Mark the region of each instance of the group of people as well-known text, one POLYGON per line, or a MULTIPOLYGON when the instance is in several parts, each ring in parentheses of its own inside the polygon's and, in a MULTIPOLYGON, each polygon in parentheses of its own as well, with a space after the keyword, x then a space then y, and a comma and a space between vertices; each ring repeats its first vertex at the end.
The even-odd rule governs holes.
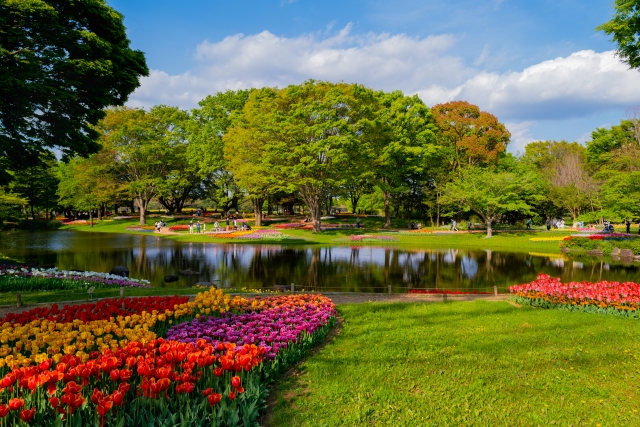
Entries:
POLYGON ((564 229, 565 227, 565 222, 563 218, 562 217, 560 218, 548 218, 546 222, 546 227, 548 231, 553 227, 555 229, 564 229))
MULTIPOLYGON (((193 220, 191 220, 189 224, 189 233, 200 233, 201 231, 201 225, 200 220, 199 220, 195 223, 195 225, 193 220)), ((206 221, 202 223, 203 232, 206 233, 206 221)))

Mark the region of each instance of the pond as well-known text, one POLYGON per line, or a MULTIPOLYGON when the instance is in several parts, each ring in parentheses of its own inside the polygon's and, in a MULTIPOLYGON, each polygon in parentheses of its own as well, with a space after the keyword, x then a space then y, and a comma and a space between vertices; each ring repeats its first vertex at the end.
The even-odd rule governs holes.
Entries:
POLYGON ((154 286, 176 286, 176 282, 168 285, 163 282, 164 275, 177 275, 182 270, 191 270, 198 273, 192 276, 179 276, 178 286, 190 286, 202 280, 226 288, 272 289, 274 285, 288 285, 295 282, 296 289, 320 291, 386 292, 389 284, 395 292, 405 292, 410 288, 429 288, 492 291, 495 284, 505 293, 506 286, 530 281, 540 272, 560 277, 565 281, 597 280, 640 281, 640 269, 636 266, 609 262, 593 257, 576 258, 562 255, 457 249, 404 249, 399 247, 349 246, 326 246, 292 247, 273 245, 194 243, 177 242, 154 236, 64 231, 20 232, 0 235, 0 252, 8 256, 26 260, 29 264, 62 269, 105 272, 118 265, 128 266, 131 277, 149 279, 154 286))

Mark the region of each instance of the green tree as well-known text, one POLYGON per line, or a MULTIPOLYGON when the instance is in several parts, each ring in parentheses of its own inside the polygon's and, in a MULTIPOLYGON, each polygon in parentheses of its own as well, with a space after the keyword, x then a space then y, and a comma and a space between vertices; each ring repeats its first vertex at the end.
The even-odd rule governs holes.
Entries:
POLYGON ((113 161, 117 165, 119 179, 125 184, 128 191, 133 197, 139 209, 141 226, 146 224, 146 214, 149 202, 156 197, 164 186, 168 175, 172 172, 172 162, 176 148, 184 143, 186 113, 174 107, 156 106, 147 112, 141 109, 119 108, 108 109, 106 117, 97 125, 101 133, 100 143, 114 155, 113 161))
POLYGON ((374 134, 369 140, 370 145, 371 167, 376 177, 376 184, 383 194, 385 217, 385 227, 390 227, 391 221, 390 203, 393 196, 409 191, 409 178, 422 175, 427 164, 427 158, 436 152, 436 137, 437 129, 434 118, 430 111, 418 96, 405 96, 400 90, 389 93, 380 92, 376 94, 381 107, 378 112, 378 126, 374 129, 374 134))
POLYGON ((354 157, 360 155, 359 150, 373 116, 371 105, 376 102, 373 92, 361 86, 338 83, 308 81, 301 85, 293 85, 281 90, 264 90, 252 92, 243 110, 244 119, 233 126, 224 138, 233 153, 241 153, 254 165, 258 174, 268 171, 285 189, 299 192, 311 214, 314 232, 321 232, 321 209, 328 196, 336 193, 345 182, 346 172, 353 163, 354 157), (251 144, 242 145, 248 132, 256 133, 249 140, 251 144))
POLYGON ((103 117, 105 107, 123 105, 129 94, 139 86, 139 77, 149 75, 143 53, 129 49, 122 15, 106 5, 105 0, 3 0, 0 4, 0 125, 0 155, 9 159, 15 164, 28 164, 43 147, 56 147, 68 156, 77 153, 84 155, 98 150, 97 133, 92 127, 103 117))
POLYGON ((61 162, 58 166, 58 174, 59 184, 57 188, 57 194, 59 198, 59 203, 66 208, 89 212, 90 220, 90 227, 93 227, 93 210, 99 208, 101 201, 96 191, 96 187, 100 181, 100 177, 88 159, 78 158, 74 158, 67 163, 61 162))
POLYGON ((533 214, 531 202, 540 195, 539 183, 531 173, 517 173, 509 171, 498 171, 486 168, 467 168, 446 185, 442 199, 444 204, 459 205, 464 212, 472 211, 482 218, 487 227, 487 237, 492 237, 492 226, 505 212, 518 212, 524 214, 533 214))
POLYGON ((54 208, 57 203, 56 190, 58 183, 58 179, 56 175, 57 160, 52 152, 45 151, 40 154, 38 163, 34 165, 19 169, 13 171, 15 177, 10 186, 12 192, 25 199, 29 208, 32 219, 36 218, 35 211, 41 208, 45 210, 46 217, 48 220, 50 210, 54 208))
MULTIPOLYGON (((234 153, 224 147, 223 137, 234 122, 241 114, 243 108, 249 97, 251 90, 243 90, 233 91, 229 90, 205 97, 199 104, 200 108, 192 110, 192 114, 190 130, 190 143, 187 150, 187 158, 196 171, 202 181, 204 194, 226 213, 233 207, 237 207, 242 189, 253 199, 257 194, 254 187, 243 187, 249 184, 245 179, 240 187, 229 167, 229 161, 243 153, 234 153)), ((253 200, 254 210, 258 204, 257 200, 253 200)))
POLYGON ((640 0, 614 0, 614 14, 611 20, 597 27, 596 29, 603 32, 612 37, 612 41, 618 46, 617 55, 627 64, 632 68, 640 68, 640 0))

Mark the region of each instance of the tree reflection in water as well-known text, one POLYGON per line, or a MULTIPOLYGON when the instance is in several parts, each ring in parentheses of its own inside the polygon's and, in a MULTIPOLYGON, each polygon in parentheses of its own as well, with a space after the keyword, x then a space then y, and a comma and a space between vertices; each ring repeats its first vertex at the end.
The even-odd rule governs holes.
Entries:
POLYGON ((544 255, 486 250, 446 249, 409 250, 395 247, 349 246, 288 247, 273 245, 182 243, 151 236, 71 232, 26 232, 2 236, 1 251, 7 255, 48 267, 56 266, 61 269, 108 271, 115 265, 126 265, 131 271, 131 277, 150 279, 155 286, 163 286, 163 276, 189 269, 200 273, 194 276, 180 276, 178 286, 188 286, 200 281, 207 281, 226 288, 240 288, 269 289, 276 285, 295 283, 297 288, 313 291, 341 291, 386 292, 388 284, 399 290, 414 288, 462 289, 483 291, 492 290, 494 285, 501 287, 531 281, 540 272, 560 277, 565 281, 596 280, 640 281, 640 271, 636 266, 610 262, 594 257, 566 258, 561 255, 544 255))

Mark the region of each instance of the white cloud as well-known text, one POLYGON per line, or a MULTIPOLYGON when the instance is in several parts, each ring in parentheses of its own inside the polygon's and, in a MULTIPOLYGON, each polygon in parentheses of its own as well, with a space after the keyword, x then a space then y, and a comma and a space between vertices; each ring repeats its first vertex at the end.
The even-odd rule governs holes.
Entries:
MULTIPOLYGON (((200 65, 180 75, 171 75, 159 70, 152 70, 149 77, 142 79, 141 86, 131 97, 130 106, 149 106, 161 103, 191 108, 207 95, 228 89, 269 86, 281 87, 311 79, 335 81, 358 82, 373 88, 387 90, 400 89, 409 94, 418 93, 428 105, 456 99, 465 99, 496 115, 501 121, 518 124, 589 116, 605 110, 620 109, 640 102, 640 74, 629 70, 611 51, 599 53, 587 50, 532 65, 523 70, 500 73, 478 70, 453 53, 457 39, 451 35, 434 35, 421 38, 398 34, 379 33, 353 34, 349 25, 337 32, 328 31, 291 37, 276 36, 268 31, 251 35, 236 34, 216 42, 204 41, 197 46, 195 56, 200 65)), ((475 61, 476 66, 490 66, 493 62, 487 46, 475 61)), ((523 136, 514 138, 514 146, 529 138, 523 128, 518 128, 523 136)))
POLYGON ((529 67, 520 72, 511 72, 502 74, 481 72, 459 86, 449 89, 440 85, 432 85, 420 93, 423 98, 435 99, 440 102, 455 99, 464 99, 477 104, 483 109, 502 117, 521 120, 554 120, 585 116, 611 108, 623 108, 628 105, 640 102, 640 76, 637 71, 632 71, 615 56, 613 51, 598 53, 591 50, 587 50, 574 53, 567 57, 562 57, 542 62, 529 67))
POLYGON ((532 121, 518 122, 520 123, 510 122, 504 124, 511 134, 511 140, 508 146, 508 151, 515 154, 524 154, 526 145, 531 142, 536 141, 530 131, 530 127, 536 123, 532 121))
POLYGON ((362 83, 373 88, 386 90, 401 89, 408 93, 416 93, 425 87, 425 82, 449 88, 454 87, 478 72, 466 66, 461 58, 446 54, 457 41, 450 34, 415 38, 403 34, 391 35, 386 33, 376 34, 353 35, 349 25, 338 32, 328 36, 321 34, 309 34, 291 38, 277 36, 267 31, 252 35, 235 34, 217 42, 204 41, 196 47, 196 57, 202 65, 181 75, 171 76, 159 70, 152 70, 149 78, 143 78, 141 87, 131 97, 130 105, 151 105, 162 102, 176 104, 186 108, 195 106, 197 101, 209 94, 228 89, 269 86, 281 87, 311 79, 362 83))

